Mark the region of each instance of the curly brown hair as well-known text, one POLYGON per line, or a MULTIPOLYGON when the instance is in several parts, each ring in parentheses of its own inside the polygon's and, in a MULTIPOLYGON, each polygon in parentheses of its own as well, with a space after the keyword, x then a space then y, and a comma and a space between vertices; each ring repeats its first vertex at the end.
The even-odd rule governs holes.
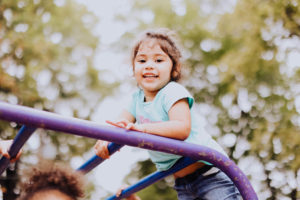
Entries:
POLYGON ((169 56, 172 61, 173 67, 172 65, 171 74, 171 80, 169 81, 177 81, 180 79, 181 75, 181 65, 182 67, 181 58, 182 56, 179 47, 177 43, 177 37, 175 32, 170 30, 166 28, 159 28, 161 29, 157 29, 146 31, 142 34, 140 38, 133 47, 131 59, 132 65, 134 71, 134 61, 141 45, 143 42, 149 39, 155 39, 158 44, 165 53, 169 56))
POLYGON ((57 190, 65 194, 71 198, 75 200, 79 199, 79 198, 84 196, 83 187, 84 186, 83 175, 80 173, 75 171, 71 168, 65 165, 55 163, 47 161, 44 161, 37 166, 27 170, 28 178, 21 185, 22 191, 19 200, 28 200, 35 194, 39 192, 46 191, 57 190))

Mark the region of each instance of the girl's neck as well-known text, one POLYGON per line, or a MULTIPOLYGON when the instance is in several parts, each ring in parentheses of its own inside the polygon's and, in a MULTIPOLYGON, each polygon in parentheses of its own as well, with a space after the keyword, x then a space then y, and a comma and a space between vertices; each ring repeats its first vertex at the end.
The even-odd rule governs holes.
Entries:
POLYGON ((158 91, 152 92, 145 92, 144 90, 144 102, 150 102, 154 100, 156 95, 157 95, 158 91))
POLYGON ((156 96, 162 88, 163 88, 169 83, 171 82, 168 82, 168 83, 158 90, 154 91, 148 91, 144 89, 141 87, 139 88, 143 90, 144 96, 144 102, 150 102, 154 100, 156 96))

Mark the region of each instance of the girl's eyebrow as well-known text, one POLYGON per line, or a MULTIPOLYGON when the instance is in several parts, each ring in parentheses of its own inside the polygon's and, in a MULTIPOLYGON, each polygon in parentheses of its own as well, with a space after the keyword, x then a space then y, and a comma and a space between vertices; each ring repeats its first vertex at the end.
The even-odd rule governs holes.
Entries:
MULTIPOLYGON (((136 56, 136 57, 140 57, 138 56, 143 57, 147 57, 147 54, 141 53, 140 55, 139 52, 136 56)), ((165 54, 159 53, 155 53, 154 56, 168 56, 165 54)))
POLYGON ((156 54, 153 55, 155 56, 168 56, 166 54, 158 53, 156 54))
POLYGON ((139 53, 135 56, 137 57, 142 56, 140 57, 145 56, 147 55, 145 54, 139 54, 139 53))

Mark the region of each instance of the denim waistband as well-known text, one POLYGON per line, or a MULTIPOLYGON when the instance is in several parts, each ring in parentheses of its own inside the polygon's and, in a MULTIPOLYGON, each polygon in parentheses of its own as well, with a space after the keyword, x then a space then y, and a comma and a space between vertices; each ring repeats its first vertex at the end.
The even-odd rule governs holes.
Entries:
POLYGON ((211 165, 204 165, 204 166, 198 169, 194 172, 185 176, 180 178, 176 178, 175 181, 176 183, 187 182, 191 182, 195 180, 196 180, 199 175, 202 175, 208 171, 212 168, 214 167, 211 165))

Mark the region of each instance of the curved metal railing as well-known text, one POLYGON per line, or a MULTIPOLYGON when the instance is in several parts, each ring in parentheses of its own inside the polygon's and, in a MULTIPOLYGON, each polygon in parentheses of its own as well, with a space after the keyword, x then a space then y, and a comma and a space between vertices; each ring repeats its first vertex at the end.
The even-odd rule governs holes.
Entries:
MULTIPOLYGON (((15 138, 13 143, 9 152, 13 158, 17 153, 36 128, 40 128, 72 134, 91 138, 104 140, 113 142, 109 147, 110 153, 113 153, 124 145, 168 153, 184 156, 182 163, 178 163, 169 170, 164 172, 157 172, 145 178, 134 186, 127 188, 122 194, 123 198, 170 174, 181 169, 197 160, 203 160, 212 164, 224 172, 234 183, 242 195, 243 199, 250 200, 258 200, 257 196, 249 181, 243 172, 238 168, 234 162, 222 154, 207 147, 149 134, 134 131, 130 131, 120 128, 101 125, 94 122, 69 117, 65 117, 60 115, 44 111, 36 110, 32 108, 0 102, 0 119, 8 121, 12 121, 24 125, 15 138)), ((104 160, 95 156, 77 169, 87 173, 104 160)), ((6 158, 2 158, 0 162, 0 174, 5 170, 9 162, 6 158)), ((121 199, 114 196, 108 199, 121 199)))

